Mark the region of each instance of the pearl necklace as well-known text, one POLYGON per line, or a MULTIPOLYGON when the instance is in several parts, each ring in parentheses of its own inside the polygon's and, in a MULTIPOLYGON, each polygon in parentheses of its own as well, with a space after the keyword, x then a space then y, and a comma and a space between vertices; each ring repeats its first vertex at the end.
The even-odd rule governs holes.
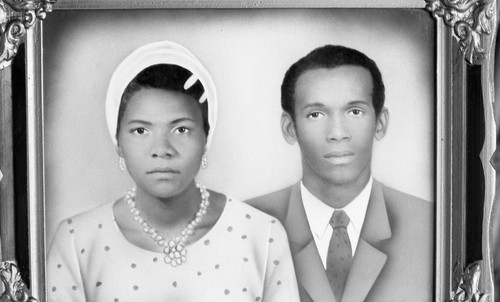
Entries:
POLYGON ((180 235, 176 236, 170 240, 166 240, 157 232, 155 228, 142 218, 140 212, 136 207, 136 203, 134 199, 136 195, 136 187, 132 187, 125 196, 125 200, 130 207, 130 211, 133 216, 134 220, 138 222, 142 227, 143 231, 153 239, 162 249, 165 255, 164 259, 165 263, 169 264, 173 267, 176 267, 187 261, 186 260, 187 251, 185 247, 187 240, 193 233, 202 220, 203 216, 207 213, 207 209, 209 205, 209 193, 203 185, 196 183, 196 187, 200 190, 201 200, 200 206, 194 217, 181 232, 180 235))

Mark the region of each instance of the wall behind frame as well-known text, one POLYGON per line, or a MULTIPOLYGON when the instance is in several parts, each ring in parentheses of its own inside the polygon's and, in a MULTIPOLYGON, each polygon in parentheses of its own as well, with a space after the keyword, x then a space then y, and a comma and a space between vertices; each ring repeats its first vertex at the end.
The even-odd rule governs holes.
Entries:
POLYGON ((385 139, 374 144, 373 173, 376 178, 391 186, 430 201, 434 199, 435 60, 434 23, 430 15, 422 10, 339 10, 293 9, 281 10, 264 9, 256 10, 91 11, 55 11, 44 22, 44 62, 45 150, 47 239, 49 244, 59 221, 102 203, 118 199, 132 183, 127 174, 119 171, 116 154, 107 130, 104 112, 104 102, 109 79, 115 67, 134 49, 150 42, 168 39, 187 47, 201 60, 213 76, 219 95, 219 118, 209 155, 209 168, 200 173, 199 179, 208 186, 240 199, 245 199, 279 189, 297 181, 301 174, 300 154, 297 146, 290 146, 283 139, 280 130, 280 87, 283 76, 290 65, 316 47, 326 44, 341 44, 363 51, 379 65, 386 85, 386 105, 390 113, 389 129, 385 139))

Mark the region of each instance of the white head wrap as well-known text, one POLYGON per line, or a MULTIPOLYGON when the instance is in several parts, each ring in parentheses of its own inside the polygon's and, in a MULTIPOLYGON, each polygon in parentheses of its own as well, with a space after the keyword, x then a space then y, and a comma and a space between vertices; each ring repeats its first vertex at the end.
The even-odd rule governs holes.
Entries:
POLYGON ((187 49, 178 44, 168 41, 161 41, 145 45, 137 49, 124 59, 116 69, 111 78, 108 88, 106 99, 106 114, 108 129, 114 144, 117 145, 116 135, 118 114, 122 96, 127 86, 134 78, 138 74, 147 67, 158 64, 168 64, 180 66, 190 71, 193 75, 189 77, 184 85, 184 89, 189 89, 198 79, 201 83, 205 92, 199 100, 200 103, 207 101, 208 107, 208 121, 210 128, 207 138, 206 149, 210 146, 212 136, 215 126, 217 111, 217 99, 215 86, 209 73, 197 58, 187 49))

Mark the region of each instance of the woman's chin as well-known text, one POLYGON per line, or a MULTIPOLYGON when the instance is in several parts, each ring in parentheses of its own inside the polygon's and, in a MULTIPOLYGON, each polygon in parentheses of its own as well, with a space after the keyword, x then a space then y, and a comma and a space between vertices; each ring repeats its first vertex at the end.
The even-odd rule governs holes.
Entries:
POLYGON ((152 183, 148 183, 147 186, 141 186, 140 189, 146 193, 154 197, 161 199, 167 199, 182 194, 183 191, 185 191, 191 182, 187 182, 185 183, 170 179, 166 180, 165 179, 161 179, 152 183))

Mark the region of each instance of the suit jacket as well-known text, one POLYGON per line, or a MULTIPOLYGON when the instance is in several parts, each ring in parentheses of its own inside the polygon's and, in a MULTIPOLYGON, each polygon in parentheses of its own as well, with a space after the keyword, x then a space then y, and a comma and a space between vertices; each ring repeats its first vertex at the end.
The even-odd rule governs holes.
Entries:
POLYGON ((398 301, 421 301, 426 302, 433 301, 434 252, 434 225, 433 204, 413 196, 392 189, 374 180, 366 215, 342 299, 342 301, 336 301, 330 286, 307 219, 301 197, 300 182, 292 186, 279 191, 249 200, 248 203, 278 218, 286 228, 293 258, 302 302, 315 302, 398 301))

